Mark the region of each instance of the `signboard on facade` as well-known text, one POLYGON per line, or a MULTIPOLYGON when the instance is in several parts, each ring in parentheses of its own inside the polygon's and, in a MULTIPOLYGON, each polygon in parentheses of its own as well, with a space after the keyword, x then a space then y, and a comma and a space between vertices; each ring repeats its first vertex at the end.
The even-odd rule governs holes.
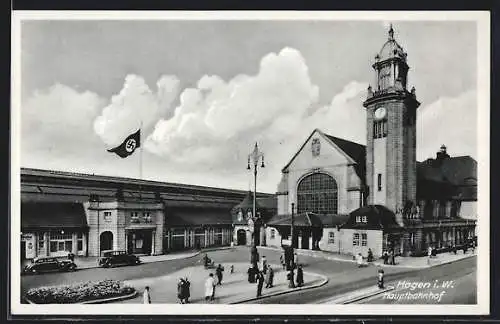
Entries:
POLYGON ((33 234, 23 234, 25 233, 21 234, 21 241, 26 242, 25 245, 25 257, 28 259, 35 258, 36 256, 35 243, 35 238, 33 234))

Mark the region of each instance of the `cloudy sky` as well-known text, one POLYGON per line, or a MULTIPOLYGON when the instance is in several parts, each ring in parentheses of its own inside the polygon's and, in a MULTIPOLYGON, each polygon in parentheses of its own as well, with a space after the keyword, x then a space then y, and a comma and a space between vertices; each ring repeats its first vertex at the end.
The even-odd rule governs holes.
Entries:
MULTIPOLYGON (((140 177, 140 152, 124 159, 105 151, 119 144, 143 123, 143 178, 164 181, 243 189, 249 189, 252 177, 246 169, 247 157, 256 140, 265 154, 266 168, 259 171, 258 191, 275 192, 282 168, 314 129, 318 128, 329 134, 364 144, 366 140, 364 101, 368 84, 373 82, 372 60, 387 39, 387 22, 381 21, 164 21, 24 21, 21 30, 21 165, 27 167, 131 177, 140 177)), ((417 132, 417 156, 419 160, 434 156, 441 144, 447 144, 450 155, 470 155, 477 158, 476 131, 477 36, 475 22, 394 22, 395 38, 408 53, 409 87, 415 86, 418 100, 422 103, 418 111, 417 132)))

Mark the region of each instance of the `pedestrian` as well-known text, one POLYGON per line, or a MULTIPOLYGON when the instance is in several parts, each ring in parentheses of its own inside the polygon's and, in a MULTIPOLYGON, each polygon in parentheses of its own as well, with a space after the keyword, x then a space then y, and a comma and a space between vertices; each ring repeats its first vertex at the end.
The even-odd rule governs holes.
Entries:
POLYGON ((395 265, 395 254, 393 249, 391 249, 390 252, 390 263, 391 265, 395 265))
POLYGON ((373 254, 371 248, 368 249, 367 262, 373 262, 373 254))
POLYGON ((184 302, 184 294, 183 288, 184 282, 183 278, 180 278, 177 285, 177 296, 181 304, 185 303, 184 302))
POLYGON ((297 253, 294 253, 293 266, 293 268, 296 268, 298 265, 298 257, 297 253))
POLYGON ((230 268, 230 273, 233 274, 234 272, 234 265, 231 265, 230 268))
POLYGON ((364 266, 364 262, 363 257, 361 253, 358 253, 357 257, 356 258, 357 263, 358 267, 362 267, 364 266))
POLYGON ((294 279, 294 272, 293 268, 291 268, 287 275, 287 279, 289 282, 289 288, 295 288, 294 279))
POLYGON ((220 263, 216 269, 216 274, 218 281, 217 280, 217 285, 221 285, 221 284, 223 277, 223 273, 224 269, 220 263))
POLYGON ((384 271, 383 269, 379 269, 378 272, 377 284, 379 288, 383 289, 384 287, 384 271))
POLYGON ((189 303, 190 293, 190 283, 188 279, 186 277, 184 280, 183 278, 182 292, 183 300, 184 298, 184 303, 189 303))
POLYGON ((303 286, 304 282, 303 274, 302 265, 298 265, 297 274, 297 279, 296 277, 297 285, 299 287, 303 286))
POLYGON ((281 254, 280 257, 280 262, 282 266, 283 270, 285 270, 286 266, 285 260, 283 254, 281 254))
POLYGON ((468 246, 467 248, 467 244, 466 242, 463 246, 463 254, 466 254, 467 252, 468 246))
POLYGON ((257 279, 257 297, 260 297, 262 293, 262 291, 264 280, 264 276, 262 272, 260 270, 257 274, 256 281, 257 279))
POLYGON ((74 262, 74 258, 75 256, 71 251, 68 255, 68 259, 72 262, 74 262))
POLYGON ((149 286, 146 286, 144 291, 143 294, 143 303, 146 304, 151 304, 151 301, 150 290, 149 286))
POLYGON ((471 246, 471 250, 473 255, 474 254, 476 243, 475 245, 475 241, 472 241, 471 246))
POLYGON ((388 264, 388 259, 389 257, 387 251, 384 251, 383 256, 383 262, 384 264, 388 264))
POLYGON ((203 257, 203 259, 204 267, 207 268, 210 260, 208 257, 209 256, 205 253, 203 257))
POLYGON ((210 300, 214 300, 215 292, 215 288, 216 284, 213 273, 210 273, 208 278, 206 279, 205 284, 205 299, 206 301, 210 300))
POLYGON ((274 275, 274 271, 272 267, 270 266, 268 266, 267 281, 266 288, 272 288, 273 286, 274 275))
POLYGON ((266 273, 267 269, 267 260, 265 256, 262 256, 261 263, 261 267, 264 274, 266 273))
POLYGON ((249 266, 251 267, 249 267, 247 272, 248 276, 248 282, 250 283, 254 283, 255 281, 255 274, 254 269, 252 265, 249 266))

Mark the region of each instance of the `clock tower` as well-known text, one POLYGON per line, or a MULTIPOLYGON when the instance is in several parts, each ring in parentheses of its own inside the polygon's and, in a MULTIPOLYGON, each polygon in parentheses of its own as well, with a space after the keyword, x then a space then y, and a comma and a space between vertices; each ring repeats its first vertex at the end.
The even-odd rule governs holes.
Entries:
MULTIPOLYGON (((363 105, 367 111, 366 181, 369 189, 368 198, 368 204, 384 205, 395 213, 410 203, 416 204, 416 110, 420 104, 416 99, 414 88, 407 90, 407 76, 409 68, 407 64, 407 55, 394 38, 394 31, 391 24, 388 34, 388 39, 375 57, 373 66, 375 77, 375 87, 368 86, 367 98, 363 105)), ((397 220, 404 227, 404 217, 400 215, 397 220)))

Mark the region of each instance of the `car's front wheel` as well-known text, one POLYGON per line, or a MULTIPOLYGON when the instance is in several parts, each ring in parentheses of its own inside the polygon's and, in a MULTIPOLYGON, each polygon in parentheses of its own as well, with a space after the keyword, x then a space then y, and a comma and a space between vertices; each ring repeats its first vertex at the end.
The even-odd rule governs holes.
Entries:
POLYGON ((68 267, 68 271, 72 271, 71 272, 76 270, 76 265, 73 264, 68 267))

